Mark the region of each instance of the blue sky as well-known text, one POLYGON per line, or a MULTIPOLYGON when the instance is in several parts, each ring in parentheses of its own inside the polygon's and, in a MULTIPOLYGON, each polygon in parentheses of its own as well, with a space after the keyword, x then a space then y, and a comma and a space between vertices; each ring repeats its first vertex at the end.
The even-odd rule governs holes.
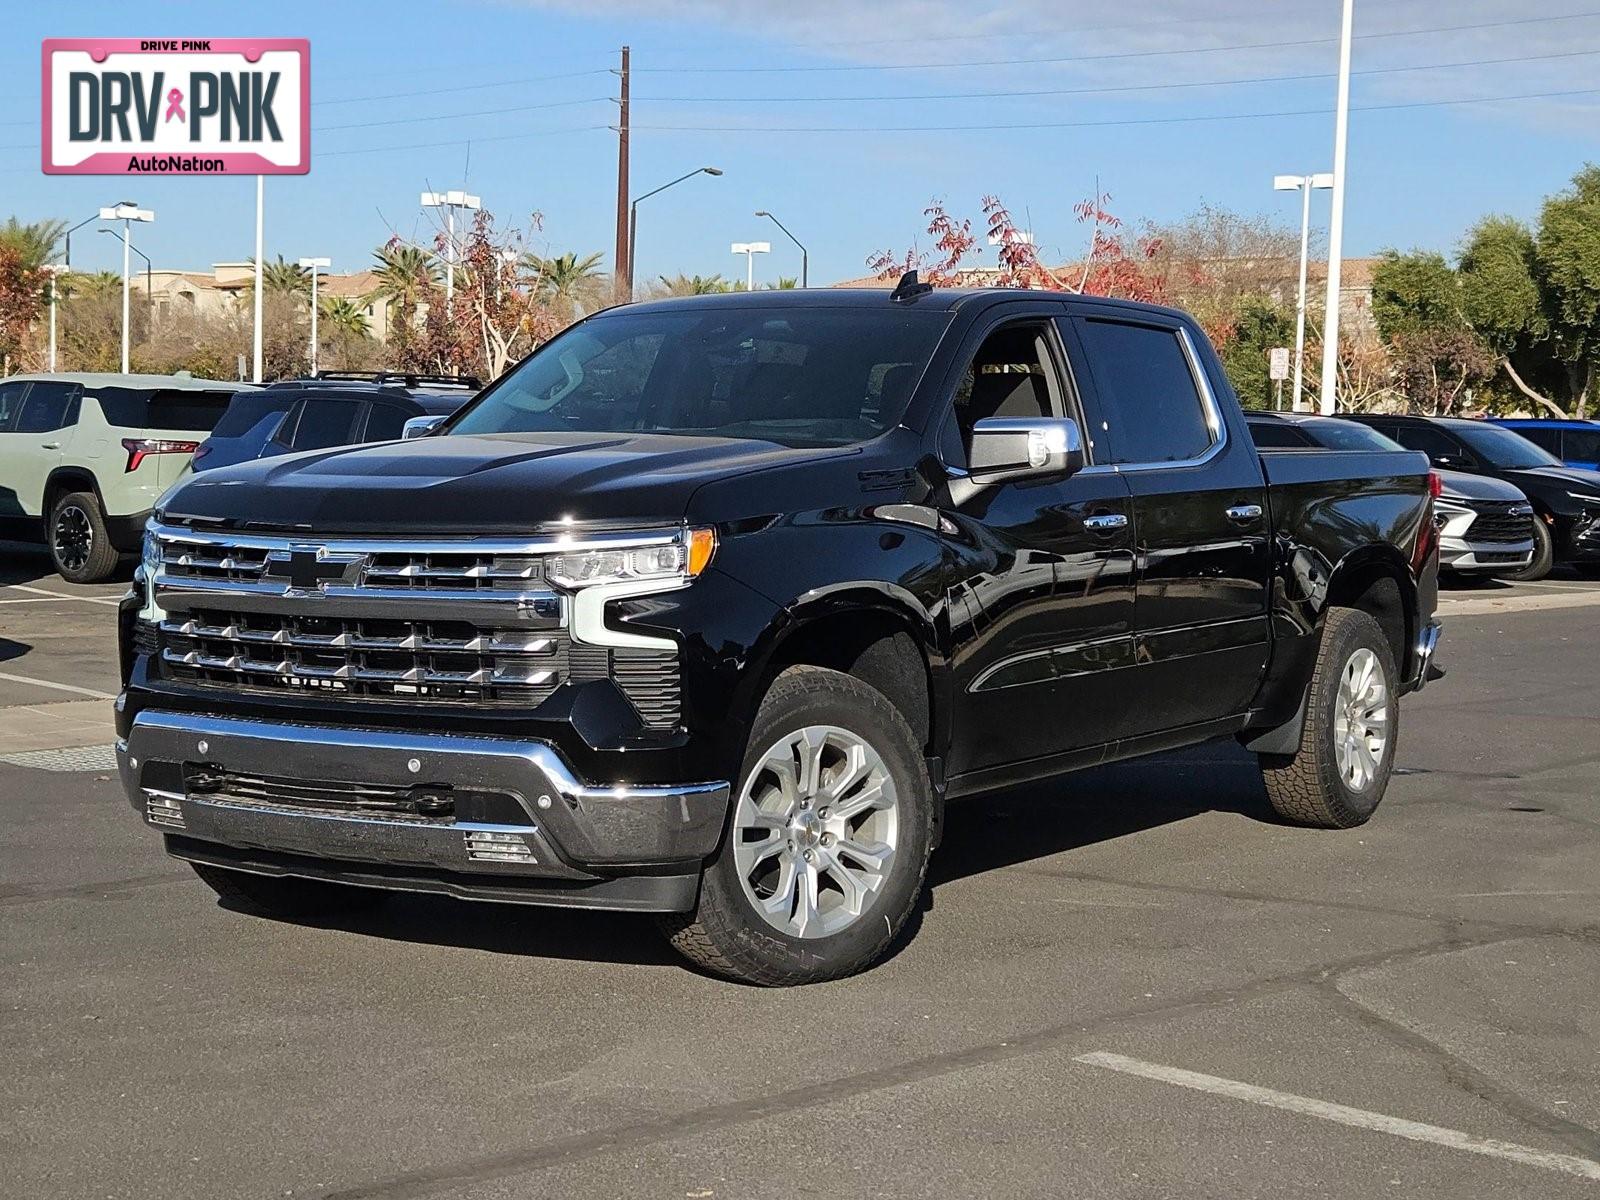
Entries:
MULTIPOLYGON (((335 271, 360 269, 390 233, 427 240, 431 226, 416 206, 419 190, 467 186, 504 222, 544 215, 533 245, 544 251, 610 252, 614 241, 615 105, 617 47, 633 46, 634 194, 704 164, 723 168, 722 178, 698 177, 641 205, 637 274, 743 272, 730 241, 771 240, 774 253, 758 261, 758 280, 799 273, 799 253, 753 211, 770 208, 810 247, 813 284, 861 275, 871 250, 906 247, 922 234, 922 210, 934 195, 976 218, 981 195, 999 193, 1051 257, 1074 258, 1087 239, 1070 210, 1099 183, 1125 220, 1174 220, 1204 202, 1298 220, 1297 198, 1271 191, 1272 175, 1329 168, 1339 0, 1142 0, 1138 5, 1069 5, 1056 0, 648 0, 400 0, 242 5, 153 1, 138 8, 81 0, 69 6, 11 6, 0 53, 0 216, 81 218, 124 197, 158 213, 135 239, 160 265, 196 269, 252 253, 253 180, 46 177, 38 171, 39 41, 48 36, 307 36, 312 43, 313 172, 267 179, 267 255, 331 255, 335 271)), ((1346 248, 1354 256, 1391 246, 1453 249, 1466 227, 1487 211, 1534 217, 1540 201, 1600 152, 1600 0, 1358 1, 1346 248)), ((88 235, 74 237, 74 268, 118 267, 115 239, 88 235)))

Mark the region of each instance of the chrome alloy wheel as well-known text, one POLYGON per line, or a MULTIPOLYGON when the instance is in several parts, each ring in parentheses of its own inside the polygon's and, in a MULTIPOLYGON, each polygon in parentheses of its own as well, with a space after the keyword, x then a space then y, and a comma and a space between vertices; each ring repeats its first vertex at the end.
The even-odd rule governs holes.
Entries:
POLYGON ((789 734, 767 749, 744 785, 736 807, 732 830, 734 862, 745 896, 771 927, 796 938, 819 938, 840 932, 860 919, 887 880, 899 842, 899 813, 894 779, 879 753, 857 734, 835 726, 809 726, 789 734))
POLYGON ((1333 721, 1335 758, 1341 777, 1352 790, 1361 791, 1371 784, 1379 772, 1388 743, 1390 723, 1390 698, 1381 664, 1372 650, 1360 647, 1351 655, 1342 674, 1333 721))
POLYGON ((61 509, 57 515, 53 533, 53 542, 56 558, 60 566, 73 571, 81 570, 89 560, 94 548, 93 526, 87 513, 78 505, 70 505, 61 509))

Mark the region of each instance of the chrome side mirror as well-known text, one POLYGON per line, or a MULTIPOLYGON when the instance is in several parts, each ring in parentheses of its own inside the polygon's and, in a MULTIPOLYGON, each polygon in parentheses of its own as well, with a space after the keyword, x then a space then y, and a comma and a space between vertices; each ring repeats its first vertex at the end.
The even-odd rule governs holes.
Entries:
POLYGON ((425 436, 447 419, 443 415, 425 415, 407 419, 403 425, 402 440, 409 440, 425 436))
POLYGON ((1015 480, 1068 476, 1084 467, 1081 433, 1075 421, 1069 418, 1041 418, 988 418, 980 420, 974 425, 968 456, 968 476, 974 484, 983 485, 1015 480))

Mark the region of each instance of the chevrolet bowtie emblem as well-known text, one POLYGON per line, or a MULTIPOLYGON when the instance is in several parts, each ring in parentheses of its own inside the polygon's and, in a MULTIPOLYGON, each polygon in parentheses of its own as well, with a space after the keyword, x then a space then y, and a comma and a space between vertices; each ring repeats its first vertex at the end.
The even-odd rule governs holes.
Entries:
POLYGON ((328 582, 353 582, 353 576, 362 556, 350 554, 331 554, 321 547, 295 547, 286 551, 274 551, 268 555, 263 571, 263 577, 288 580, 288 590, 321 593, 328 582))

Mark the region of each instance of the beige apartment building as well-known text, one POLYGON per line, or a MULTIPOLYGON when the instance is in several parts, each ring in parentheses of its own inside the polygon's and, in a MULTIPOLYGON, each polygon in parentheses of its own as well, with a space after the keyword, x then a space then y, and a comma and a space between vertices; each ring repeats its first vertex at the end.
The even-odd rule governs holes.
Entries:
MULTIPOLYGON (((130 278, 130 289, 142 297, 148 285, 156 322, 177 313, 191 313, 204 317, 225 317, 235 312, 254 285, 254 268, 250 262, 213 263, 210 273, 159 268, 130 278)), ((379 282, 371 271, 362 271, 348 274, 323 274, 318 281, 319 297, 344 298, 356 303, 367 319, 370 332, 378 341, 386 341, 390 327, 390 299, 375 294, 379 282)))

